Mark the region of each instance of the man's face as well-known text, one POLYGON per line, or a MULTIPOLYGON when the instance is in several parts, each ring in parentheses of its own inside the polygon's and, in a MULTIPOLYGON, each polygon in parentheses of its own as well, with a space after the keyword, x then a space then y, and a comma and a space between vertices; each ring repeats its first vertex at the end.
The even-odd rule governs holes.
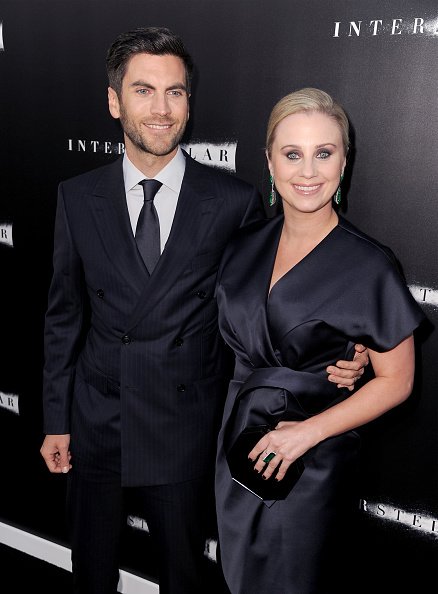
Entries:
POLYGON ((135 161, 136 154, 140 159, 146 155, 161 156, 166 163, 174 156, 185 129, 189 116, 188 94, 186 84, 186 74, 183 61, 178 57, 171 55, 160 56, 143 53, 132 56, 128 64, 122 83, 120 98, 110 86, 108 93, 110 114, 115 118, 119 118, 124 131, 126 149, 129 157, 135 161))

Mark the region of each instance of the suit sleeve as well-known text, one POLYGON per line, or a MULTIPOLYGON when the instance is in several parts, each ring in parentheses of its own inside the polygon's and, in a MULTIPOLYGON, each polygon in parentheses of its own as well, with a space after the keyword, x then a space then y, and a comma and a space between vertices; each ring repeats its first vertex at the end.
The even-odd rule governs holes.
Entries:
POLYGON ((70 432, 69 421, 69 414, 75 366, 84 317, 85 293, 81 260, 75 248, 69 225, 62 184, 59 188, 55 223, 53 261, 53 273, 48 296, 48 306, 45 318, 44 345, 43 396, 44 430, 45 434, 62 434, 70 432))

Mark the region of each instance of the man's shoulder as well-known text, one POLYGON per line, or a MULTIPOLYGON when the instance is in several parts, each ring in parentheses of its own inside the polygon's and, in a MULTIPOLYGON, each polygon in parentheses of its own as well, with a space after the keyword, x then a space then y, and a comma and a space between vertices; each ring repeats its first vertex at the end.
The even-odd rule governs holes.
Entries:
POLYGON ((72 188, 91 187, 96 185, 100 180, 117 176, 123 175, 122 170, 122 158, 119 157, 118 159, 107 164, 96 167, 92 169, 67 178, 61 181, 61 185, 66 188, 72 188))
POLYGON ((186 162, 186 171, 188 175, 196 177, 201 180, 204 179, 210 183, 216 184, 219 186, 242 191, 256 191, 255 186, 246 181, 234 176, 233 173, 227 171, 213 166, 204 164, 199 162, 189 155, 184 151, 186 162))

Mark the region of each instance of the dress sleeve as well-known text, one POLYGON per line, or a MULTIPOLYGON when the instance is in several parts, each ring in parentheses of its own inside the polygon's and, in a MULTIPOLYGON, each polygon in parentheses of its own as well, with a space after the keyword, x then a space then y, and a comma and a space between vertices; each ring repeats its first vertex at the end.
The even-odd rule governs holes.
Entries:
POLYGON ((377 351, 383 352, 392 349, 408 336, 424 321, 426 317, 409 290, 403 277, 396 259, 391 251, 387 249, 376 257, 363 260, 361 270, 356 279, 356 287, 352 296, 356 314, 353 332, 357 341, 377 351))

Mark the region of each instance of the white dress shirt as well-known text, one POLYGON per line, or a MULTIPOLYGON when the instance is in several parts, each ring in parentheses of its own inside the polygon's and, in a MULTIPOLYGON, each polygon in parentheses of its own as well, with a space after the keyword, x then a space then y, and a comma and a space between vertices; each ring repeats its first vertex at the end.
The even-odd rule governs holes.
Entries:
MULTIPOLYGON (((160 227, 160 236, 161 254, 163 250, 170 234, 185 170, 185 158, 180 146, 175 156, 154 178, 161 182, 162 184, 154 199, 154 204, 158 215, 160 227)), ((134 166, 127 156, 126 151, 123 158, 123 171, 125 190, 128 210, 132 229, 134 235, 140 211, 143 205, 144 199, 143 189, 139 182, 144 179, 148 179, 145 175, 134 166)))

